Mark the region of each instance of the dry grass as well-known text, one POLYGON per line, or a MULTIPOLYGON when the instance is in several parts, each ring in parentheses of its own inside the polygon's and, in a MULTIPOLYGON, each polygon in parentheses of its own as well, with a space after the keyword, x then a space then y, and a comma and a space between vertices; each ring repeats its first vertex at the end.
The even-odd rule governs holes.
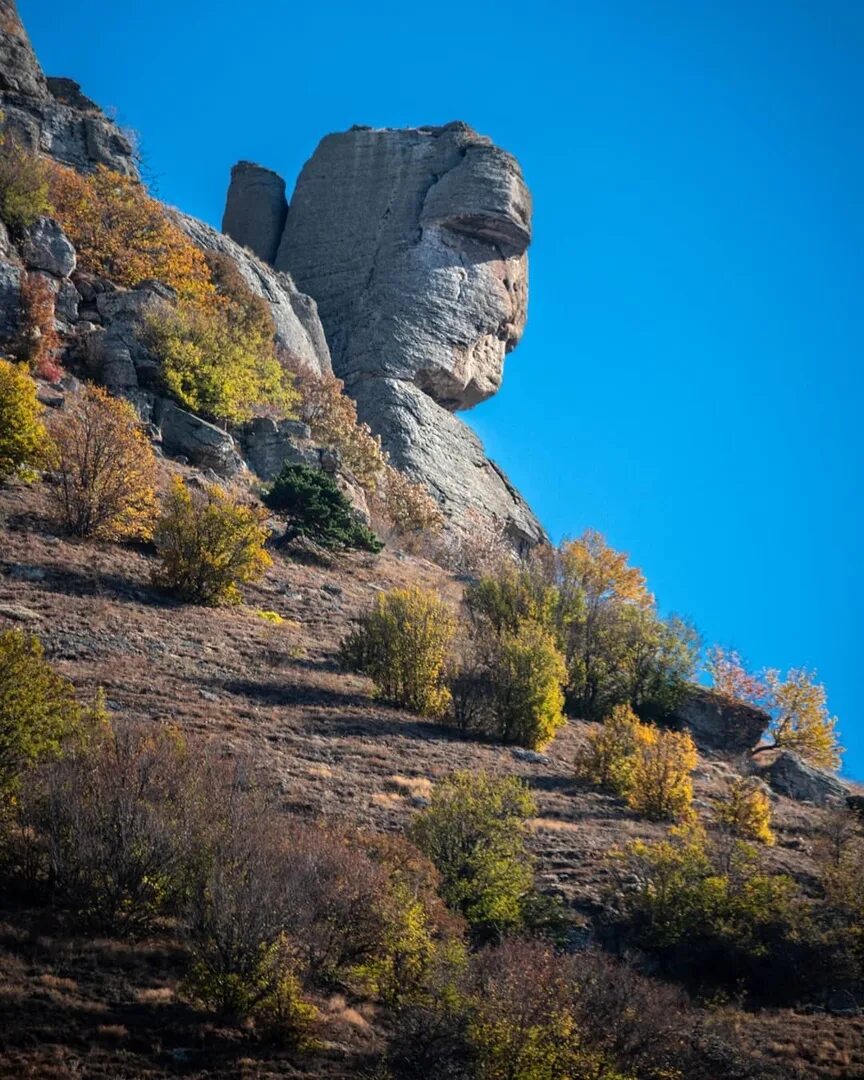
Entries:
MULTIPOLYGON (((349 555, 331 567, 297 565, 278 556, 261 585, 247 590, 240 609, 203 610, 174 603, 149 586, 152 556, 142 547, 72 543, 55 532, 42 491, 18 486, 0 490, 0 629, 23 626, 40 634, 52 661, 88 697, 102 686, 112 711, 145 721, 170 719, 187 731, 204 734, 229 752, 261 757, 288 811, 383 830, 401 830, 431 793, 435 780, 458 768, 516 774, 530 785, 538 803, 530 837, 542 886, 562 899, 582 924, 598 910, 611 879, 608 854, 631 839, 660 837, 664 827, 637 819, 620 800, 582 788, 573 779, 573 760, 586 725, 570 722, 540 759, 528 762, 506 748, 462 738, 448 728, 379 703, 368 680, 339 671, 336 654, 353 618, 381 589, 412 584, 438 589, 455 606, 460 602, 461 584, 432 563, 387 551, 379 558, 349 555), (276 626, 256 614, 272 610, 288 622, 276 626)), ((170 942, 79 941, 41 915, 7 913, 0 924, 0 1077, 163 1077, 179 1071, 188 1077, 359 1076, 370 1046, 380 1039, 378 1019, 357 1001, 322 1003, 335 1045, 301 1073, 281 1054, 249 1045, 249 1033, 219 1029, 177 994, 185 961, 170 942), (171 1056, 189 1049, 188 1060, 171 1056)), ((734 1017, 751 1054, 788 1066, 790 1077, 864 1078, 864 1020, 774 1012, 734 1017)), ((771 866, 793 872, 805 883, 813 876, 812 847, 820 812, 782 799, 776 802, 778 845, 765 854, 771 866)), ((731 764, 718 757, 701 761, 695 780, 696 797, 706 808, 729 774, 731 764)))

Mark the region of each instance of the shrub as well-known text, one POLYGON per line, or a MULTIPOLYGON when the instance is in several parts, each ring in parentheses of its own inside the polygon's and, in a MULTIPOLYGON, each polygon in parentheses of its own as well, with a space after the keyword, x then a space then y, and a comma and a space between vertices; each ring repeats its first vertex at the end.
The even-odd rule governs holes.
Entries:
POLYGON ((535 749, 548 743, 565 722, 562 711, 564 700, 562 685, 566 678, 566 667, 552 635, 538 623, 526 621, 514 632, 505 634, 492 650, 488 675, 491 692, 491 709, 495 725, 495 734, 503 741, 535 749))
POLYGON ((180 478, 175 478, 153 534, 160 564, 154 575, 156 583, 186 600, 207 605, 233 604, 240 601, 239 585, 259 580, 272 561, 264 549, 267 533, 263 511, 241 505, 215 485, 209 486, 201 493, 193 493, 180 478))
POLYGON ((34 153, 21 146, 13 137, 0 135, 0 215, 0 219, 13 231, 19 233, 35 223, 38 218, 51 212, 49 170, 45 162, 34 153))
POLYGON ((512 563, 500 565, 496 573, 483 577, 465 591, 465 603, 472 626, 483 647, 486 643, 517 632, 527 620, 547 629, 554 629, 554 616, 557 597, 556 591, 533 568, 520 568, 512 563))
POLYGON ((44 650, 38 638, 16 631, 0 633, 0 796, 7 795, 16 788, 23 768, 44 758, 59 755, 66 740, 77 731, 81 720, 81 712, 71 683, 57 674, 44 658, 44 650))
POLYGON ((588 735, 586 744, 577 757, 576 764, 577 777, 602 790, 618 795, 624 796, 631 790, 635 760, 640 744, 645 738, 647 726, 641 723, 629 705, 616 705, 608 718, 588 735))
POLYGON ((25 369, 0 358, 0 483, 17 475, 30 479, 35 467, 42 463, 47 435, 41 419, 42 407, 38 400, 36 386, 25 369))
POLYGON ((624 865, 632 883, 619 893, 618 901, 624 914, 627 932, 638 945, 657 954, 667 973, 703 985, 711 982, 732 987, 740 983, 775 1000, 787 999, 801 982, 812 960, 802 959, 802 943, 808 938, 805 910, 796 897, 794 882, 784 875, 768 875, 760 870, 753 848, 738 840, 729 851, 712 851, 702 830, 691 826, 672 830, 668 839, 655 843, 633 842, 624 855, 624 865))
POLYGON ((292 416, 299 399, 291 374, 283 368, 277 357, 273 317, 267 302, 250 291, 233 263, 225 257, 211 256, 209 261, 218 293, 214 300, 204 303, 198 298, 183 300, 176 308, 151 315, 148 324, 149 344, 161 362, 162 377, 168 392, 186 408, 219 421, 238 423, 249 419, 257 407, 264 406, 284 416, 292 416))
POLYGON ((188 869, 196 850, 191 811, 194 795, 194 776, 186 745, 177 732, 167 727, 104 724, 95 730, 86 746, 33 774, 23 801, 22 820, 42 837, 46 852, 46 869, 57 898, 86 925, 108 931, 139 933, 150 929, 158 915, 177 910, 188 882, 188 869))
POLYGON ((53 441, 52 456, 56 477, 51 494, 64 526, 75 535, 105 539, 146 538, 151 535, 156 511, 155 491, 156 459, 149 441, 144 434, 134 408, 126 401, 113 397, 100 387, 88 387, 50 424, 53 441))
POLYGON ((447 605, 433 592, 417 588, 391 590, 377 596, 373 608, 362 616, 356 629, 342 645, 343 663, 370 676, 383 699, 419 713, 434 716, 441 715, 449 705, 450 695, 444 683, 444 666, 455 629, 454 619, 447 605))
POLYGON ((74 245, 82 268, 122 286, 132 287, 145 280, 156 279, 172 287, 181 299, 202 303, 213 302, 215 291, 204 255, 168 216, 163 206, 148 195, 144 187, 135 179, 117 174, 101 164, 93 174, 85 176, 67 168, 55 165, 51 171, 51 199, 56 217, 74 245))
POLYGON ((29 364, 35 375, 50 381, 58 380, 61 373, 58 358, 61 347, 61 340, 55 325, 55 294, 45 277, 37 273, 27 273, 23 276, 21 290, 22 312, 21 355, 29 364))
POLYGON ((630 785, 627 794, 627 801, 631 808, 652 820, 684 820, 692 814, 692 798, 693 794, 691 774, 698 761, 697 751, 690 734, 686 732, 665 731, 648 726, 641 734, 633 765, 630 785))
POLYGON ((403 473, 387 463, 384 468, 382 481, 384 511, 396 535, 402 537, 435 534, 440 532, 444 524, 444 517, 439 505, 424 485, 411 480, 403 473))
POLYGON ((378 553, 383 546, 376 536, 363 524, 332 477, 310 466, 286 464, 265 496, 266 506, 287 517, 293 533, 305 536, 327 549, 356 548, 378 553))
POLYGON ((411 839, 432 861, 441 876, 443 898, 482 934, 499 934, 522 923, 526 904, 532 897, 534 885, 533 866, 526 847, 526 820, 536 812, 534 800, 525 785, 514 777, 499 778, 465 771, 455 773, 435 786, 429 807, 416 816, 410 828, 411 839))
POLYGON ((313 439, 339 451, 343 463, 368 493, 375 494, 386 464, 386 459, 378 437, 373 435, 368 425, 359 422, 355 403, 344 391, 344 383, 330 374, 318 375, 299 363, 288 360, 289 365, 294 373, 301 399, 300 416, 310 426, 313 439))
POLYGON ((755 779, 740 778, 732 781, 725 792, 714 801, 714 819, 720 828, 738 838, 760 842, 770 846, 774 844, 775 838, 772 828, 772 811, 770 797, 755 779))

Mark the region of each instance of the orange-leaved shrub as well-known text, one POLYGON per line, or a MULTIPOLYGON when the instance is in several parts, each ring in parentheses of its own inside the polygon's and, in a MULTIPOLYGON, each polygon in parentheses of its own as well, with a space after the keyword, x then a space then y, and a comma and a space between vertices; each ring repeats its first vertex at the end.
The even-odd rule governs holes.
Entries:
POLYGON ((154 530, 154 539, 160 563, 154 573, 154 582, 185 600, 206 605, 235 604, 241 600, 239 586, 260 579, 272 561, 264 547, 268 535, 265 512, 259 507, 243 505, 216 485, 210 485, 202 491, 194 491, 176 476, 154 530))
POLYGON ((28 363, 36 376, 53 382, 58 380, 62 370, 58 361, 62 343, 56 327, 56 295, 44 274, 32 273, 23 274, 21 288, 21 305, 20 354, 28 363))
POLYGON ((51 170, 50 198, 54 213, 75 247, 81 268, 107 278, 119 285, 132 287, 145 280, 156 279, 172 287, 180 298, 203 303, 214 300, 216 292, 204 254, 168 216, 163 206, 149 195, 143 185, 135 179, 121 175, 101 165, 89 176, 55 164, 51 170))
POLYGON ((52 419, 51 430, 53 444, 51 452, 55 475, 51 496, 64 526, 76 536, 115 540, 129 538, 146 538, 151 535, 156 512, 155 486, 156 460, 151 444, 143 432, 135 410, 128 402, 114 397, 99 387, 89 386, 77 397, 70 396, 63 411, 52 419))

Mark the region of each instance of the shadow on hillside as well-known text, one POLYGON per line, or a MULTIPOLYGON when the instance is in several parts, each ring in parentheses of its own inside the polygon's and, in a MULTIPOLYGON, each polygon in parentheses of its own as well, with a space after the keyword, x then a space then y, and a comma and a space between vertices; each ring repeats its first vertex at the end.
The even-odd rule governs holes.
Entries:
MULTIPOLYGON (((106 573, 94 569, 89 571, 70 567, 59 567, 55 564, 44 564, 34 563, 27 566, 28 576, 24 578, 6 577, 7 582, 13 583, 19 580, 41 590, 64 595, 136 602, 150 607, 173 609, 183 606, 182 602, 148 585, 118 574, 106 573)), ((7 576, 16 564, 0 564, 0 571, 7 576)))
POLYGON ((325 687, 290 682, 282 680, 278 682, 259 682, 241 679, 227 681, 211 680, 206 684, 217 686, 230 694, 247 698, 270 706, 318 706, 332 708, 368 708, 371 700, 364 694, 339 691, 325 687))

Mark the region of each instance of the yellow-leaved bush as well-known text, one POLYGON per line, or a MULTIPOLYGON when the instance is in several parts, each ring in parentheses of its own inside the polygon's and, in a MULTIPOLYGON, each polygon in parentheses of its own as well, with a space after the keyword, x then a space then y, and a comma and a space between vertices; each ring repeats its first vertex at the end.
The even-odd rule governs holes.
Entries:
POLYGON ((772 810, 770 797, 756 778, 741 777, 731 781, 724 792, 714 800, 714 820, 721 829, 738 838, 760 842, 770 846, 776 842, 772 826, 772 810))
POLYGON ((432 591, 416 588, 392 590, 378 595, 372 608, 361 616, 357 627, 341 646, 344 665, 369 676, 383 699, 422 714, 437 716, 445 712, 450 704, 450 694, 444 682, 444 668, 455 631, 455 621, 449 606, 432 591))
POLYGON ((576 775, 595 786, 625 798, 629 806, 639 814, 653 820, 687 820, 692 814, 693 789, 691 775, 698 761, 696 747, 689 733, 666 730, 641 722, 628 705, 615 707, 606 722, 590 733, 576 761, 576 775))
POLYGON ((160 562, 154 574, 155 582, 185 600, 212 606, 238 603, 241 599, 239 585, 259 580, 272 561, 264 547, 268 534, 265 514, 261 508, 243 505, 216 485, 207 486, 204 491, 193 491, 179 478, 175 478, 155 528, 153 536, 160 562))
POLYGON ((18 475, 26 479, 32 478, 35 468, 43 463, 47 437, 42 418, 43 410, 37 396, 37 388, 25 365, 17 365, 5 359, 0 359, 0 483, 18 475))
POLYGON ((280 363, 276 350, 275 325, 267 302, 251 292, 230 258, 216 255, 207 260, 218 293, 204 304, 198 298, 184 299, 175 307, 152 315, 148 324, 149 344, 161 362, 162 376, 168 390, 184 407, 217 421, 239 423, 248 420, 259 407, 266 406, 267 410, 281 416, 295 416, 299 398, 292 374, 280 363))
POLYGON ((51 461, 56 475, 50 493, 63 525, 75 535, 102 539, 147 538, 151 535, 157 510, 155 494, 156 458, 133 407, 128 402, 112 396, 99 387, 89 386, 78 395, 68 397, 65 409, 51 420, 51 461))

